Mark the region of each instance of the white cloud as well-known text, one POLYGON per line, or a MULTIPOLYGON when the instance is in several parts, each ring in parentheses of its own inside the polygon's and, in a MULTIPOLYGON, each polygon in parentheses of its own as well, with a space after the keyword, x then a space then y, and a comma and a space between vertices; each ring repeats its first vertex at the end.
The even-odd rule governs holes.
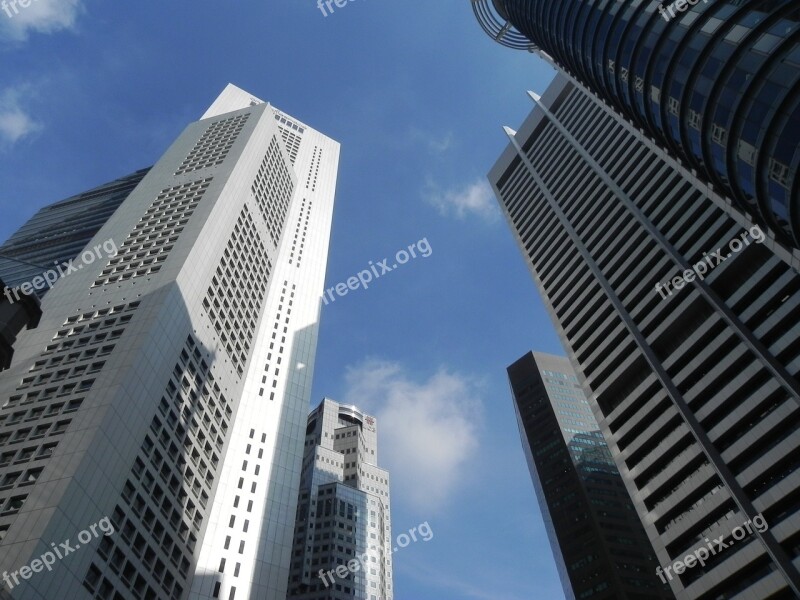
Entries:
POLYGON ((0 142, 4 145, 12 145, 19 140, 40 130, 43 126, 30 116, 24 105, 26 99, 31 97, 31 87, 27 85, 22 85, 8 88, 0 94, 0 142))
POLYGON ((429 181, 425 195, 425 199, 436 208, 444 216, 454 216, 459 219, 463 219, 471 214, 479 217, 488 222, 496 221, 499 215, 499 211, 493 191, 486 179, 482 178, 461 188, 446 190, 442 190, 429 181))
POLYGON ((415 509, 429 513, 445 507, 462 482, 478 445, 478 424, 482 422, 483 405, 478 392, 478 385, 473 379, 441 369, 425 382, 413 381, 398 363, 371 359, 348 369, 346 375, 347 390, 344 400, 378 416, 379 464, 390 471, 392 495, 400 496, 415 509))
POLYGON ((412 128, 409 133, 410 139, 414 143, 420 142, 425 145, 431 154, 439 155, 443 154, 453 146, 455 140, 452 132, 449 132, 439 137, 429 132, 416 128, 412 128))
POLYGON ((0 37, 9 38, 16 41, 25 41, 31 32, 46 33, 52 33, 57 31, 73 29, 76 23, 77 17, 83 10, 82 0, 30 0, 29 6, 25 7, 21 6, 19 1, 6 0, 0 4, 0 37))
POLYGON ((432 137, 428 139, 428 146, 431 151, 436 154, 441 154, 448 150, 453 145, 454 139, 453 134, 449 131, 446 135, 439 139, 432 137))

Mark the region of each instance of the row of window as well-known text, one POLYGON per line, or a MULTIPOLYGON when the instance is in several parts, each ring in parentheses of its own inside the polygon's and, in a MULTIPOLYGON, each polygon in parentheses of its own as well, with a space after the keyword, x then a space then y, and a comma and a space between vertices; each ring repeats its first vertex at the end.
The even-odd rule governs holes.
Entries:
POLYGON ((175 176, 222 164, 249 117, 251 113, 244 113, 239 115, 219 120, 208 126, 188 155, 181 164, 174 174, 175 176))
POLYGON ((187 583, 190 567, 219 462, 216 446, 220 444, 220 436, 228 432, 232 412, 194 338, 190 334, 177 360, 158 410, 151 420, 150 433, 146 435, 123 490, 114 517, 119 529, 127 534, 116 540, 116 548, 108 542, 103 543, 83 583, 98 596, 112 597, 114 588, 132 590, 140 598, 150 598, 154 584, 160 588, 157 598, 181 598, 187 583), (170 562, 176 566, 174 570, 165 566, 170 562))
POLYGON ((290 173, 283 160, 277 138, 273 137, 251 187, 255 202, 260 211, 274 245, 278 246, 286 217, 287 212, 294 190, 294 185, 290 173))
POLYGON ((247 205, 244 205, 202 304, 239 375, 243 374, 261 311, 272 266, 247 205))

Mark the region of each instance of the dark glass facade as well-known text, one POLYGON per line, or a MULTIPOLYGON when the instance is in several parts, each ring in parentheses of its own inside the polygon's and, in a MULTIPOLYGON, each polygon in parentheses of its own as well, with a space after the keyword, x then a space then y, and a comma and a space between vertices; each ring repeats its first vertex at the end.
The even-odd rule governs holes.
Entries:
MULTIPOLYGON (((45 271, 77 257, 100 229, 150 170, 146 168, 66 199, 42 208, 4 243, 0 247, 0 274, 8 288, 15 288, 24 283, 28 283, 45 271)), ((46 285, 33 290, 41 299, 50 288, 46 285)))
MULTIPOLYGON (((37 326, 42 313, 37 298, 21 294, 18 302, 13 297, 3 294, 0 298, 0 371, 8 368, 12 362, 13 352, 13 345, 16 340, 17 334, 25 328, 32 328, 37 326)), ((5 283, 0 278, 0 289, 5 289, 5 283)))
POLYGON ((523 445, 566 598, 590 598, 600 600, 637 600, 674 598, 671 592, 656 576, 657 560, 601 432, 567 359, 559 357, 529 352, 507 368, 523 445))
POLYGON ((663 147, 741 209, 774 231, 782 242, 794 248, 800 247, 800 180, 797 175, 800 158, 800 4, 791 0, 701 0, 658 3, 650 0, 494 0, 473 0, 473 6, 483 28, 500 42, 516 48, 537 47, 663 147))

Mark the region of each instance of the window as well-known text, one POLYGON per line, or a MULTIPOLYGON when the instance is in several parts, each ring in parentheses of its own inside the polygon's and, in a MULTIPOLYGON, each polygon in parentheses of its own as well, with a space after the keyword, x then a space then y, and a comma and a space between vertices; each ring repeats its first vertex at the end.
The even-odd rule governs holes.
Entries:
POLYGON ((680 104, 679 100, 675 98, 670 96, 668 99, 668 111, 672 114, 677 115, 679 114, 680 104))

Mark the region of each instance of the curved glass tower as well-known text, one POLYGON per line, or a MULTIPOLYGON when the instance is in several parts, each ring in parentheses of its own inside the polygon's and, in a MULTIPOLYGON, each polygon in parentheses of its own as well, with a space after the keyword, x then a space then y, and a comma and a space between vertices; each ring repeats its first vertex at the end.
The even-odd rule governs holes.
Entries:
POLYGON ((651 0, 472 0, 473 9, 484 30, 499 42, 513 48, 545 51, 561 67, 605 100, 630 121, 637 125, 755 220, 775 231, 778 238, 789 246, 800 249, 800 180, 798 176, 800 128, 800 4, 795 0, 678 0, 659 4, 651 0))

